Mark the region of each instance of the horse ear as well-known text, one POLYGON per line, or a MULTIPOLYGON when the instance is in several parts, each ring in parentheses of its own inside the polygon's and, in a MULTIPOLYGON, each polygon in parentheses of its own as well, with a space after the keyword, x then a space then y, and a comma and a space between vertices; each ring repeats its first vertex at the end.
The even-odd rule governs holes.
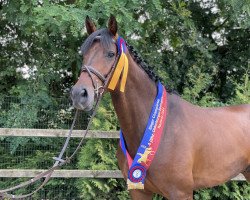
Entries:
POLYGON ((118 28, 116 18, 111 14, 109 19, 108 26, 108 30, 115 36, 116 36, 117 30, 118 28))
POLYGON ((87 32, 89 35, 96 31, 96 26, 95 25, 89 17, 90 16, 86 16, 85 23, 85 27, 86 25, 87 32))

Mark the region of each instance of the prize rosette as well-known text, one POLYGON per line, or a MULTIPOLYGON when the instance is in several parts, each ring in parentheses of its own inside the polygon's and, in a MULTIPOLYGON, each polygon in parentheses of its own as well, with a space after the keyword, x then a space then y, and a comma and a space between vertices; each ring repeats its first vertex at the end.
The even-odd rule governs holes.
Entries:
POLYGON ((146 175, 146 168, 144 166, 137 164, 133 166, 132 165, 128 172, 128 177, 127 181, 128 189, 144 189, 144 182, 146 175))

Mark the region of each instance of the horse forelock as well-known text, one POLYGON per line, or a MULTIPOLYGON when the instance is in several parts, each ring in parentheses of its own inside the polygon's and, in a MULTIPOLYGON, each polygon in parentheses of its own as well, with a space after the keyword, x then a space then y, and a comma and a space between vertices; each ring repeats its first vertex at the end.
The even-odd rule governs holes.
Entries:
POLYGON ((105 29, 100 29, 94 32, 86 39, 82 45, 80 50, 82 55, 86 54, 92 46, 95 41, 99 41, 101 45, 104 49, 109 49, 110 45, 114 42, 112 34, 107 30, 109 29, 103 28, 105 29))

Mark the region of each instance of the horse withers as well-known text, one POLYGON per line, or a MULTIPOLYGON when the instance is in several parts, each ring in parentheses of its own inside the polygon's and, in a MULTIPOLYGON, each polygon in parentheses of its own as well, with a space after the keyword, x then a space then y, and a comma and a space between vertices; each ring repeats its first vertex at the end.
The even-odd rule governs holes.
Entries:
MULTIPOLYGON (((163 123, 164 127, 157 150, 150 166, 147 170, 144 189, 130 189, 131 199, 140 200, 152 199, 153 193, 157 193, 172 200, 180 200, 193 199, 193 190, 208 187, 212 187, 226 182, 240 173, 244 175, 247 181, 250 181, 250 104, 243 105, 213 108, 203 108, 192 104, 184 100, 177 95, 168 92, 166 96, 166 119, 163 123)), ((137 154, 137 150, 140 145, 158 90, 154 73, 146 68, 144 63, 139 59, 137 54, 131 46, 122 46, 119 50, 117 43, 117 24, 115 17, 111 16, 108 24, 108 28, 104 29, 96 30, 95 25, 87 16, 86 21, 86 26, 89 36, 82 46, 84 67, 77 82, 73 87, 71 93, 71 97, 74 105, 77 109, 86 110, 90 110, 93 106, 94 102, 98 95, 98 90, 101 89, 111 93, 112 100, 122 131, 127 152, 133 159, 137 154), (120 66, 121 48, 124 55, 124 63, 128 62, 128 68, 115 69, 120 66), (103 84, 110 81, 112 79, 116 79, 113 89, 107 87, 103 88, 103 84), (121 91, 120 86, 125 84, 125 90, 121 91), (120 74, 118 77, 116 73, 120 74)), ((119 145, 117 152, 118 163, 123 175, 127 180, 129 167, 127 158, 119 145)))

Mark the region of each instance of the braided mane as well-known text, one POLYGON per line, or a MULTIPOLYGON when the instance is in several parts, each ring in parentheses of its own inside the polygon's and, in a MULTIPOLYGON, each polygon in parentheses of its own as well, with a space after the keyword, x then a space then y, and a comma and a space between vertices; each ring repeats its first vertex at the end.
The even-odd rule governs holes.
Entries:
POLYGON ((142 59, 138 52, 134 49, 134 47, 128 44, 127 45, 128 49, 135 62, 146 72, 150 79, 154 81, 155 82, 161 81, 160 77, 154 73, 156 72, 153 71, 153 67, 149 66, 146 62, 146 61, 142 59))
MULTIPOLYGON (((162 79, 157 75, 155 73, 153 69, 153 67, 148 64, 147 63, 146 61, 142 59, 138 52, 134 49, 134 47, 128 44, 127 45, 128 49, 135 62, 146 72, 150 79, 154 81, 155 82, 161 81, 162 83, 162 79)), ((166 85, 165 87, 167 92, 172 93, 176 93, 174 94, 180 95, 177 92, 168 86, 166 85)))
MULTIPOLYGON (((84 54, 91 48, 92 44, 96 41, 96 37, 100 35, 99 40, 104 49, 108 49, 113 42, 113 38, 110 32, 105 28, 106 29, 101 29, 96 31, 89 36, 82 45, 81 47, 81 51, 83 55, 84 54)), ((155 73, 152 66, 151 66, 143 59, 141 57, 134 47, 128 44, 127 43, 127 47, 131 55, 136 63, 146 72, 150 79, 154 81, 155 82, 162 81, 162 79, 157 75, 155 73)), ((173 91, 172 89, 167 86, 165 86, 166 90, 170 93, 174 92, 173 91)))

